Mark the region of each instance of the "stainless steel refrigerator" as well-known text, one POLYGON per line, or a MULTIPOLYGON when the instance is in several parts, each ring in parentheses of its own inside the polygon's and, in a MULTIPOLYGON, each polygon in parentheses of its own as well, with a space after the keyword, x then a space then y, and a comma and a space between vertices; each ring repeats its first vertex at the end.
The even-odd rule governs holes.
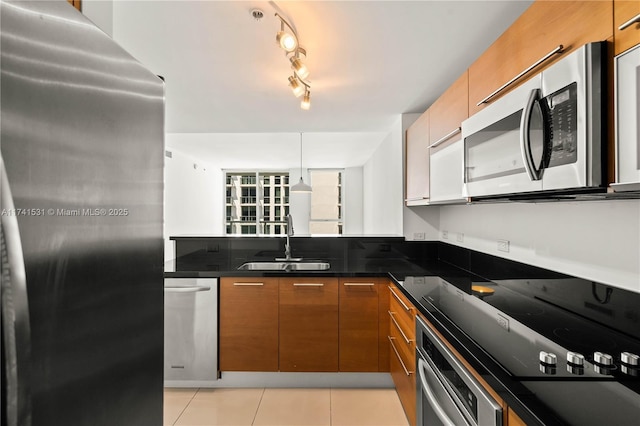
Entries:
POLYGON ((2 178, 2 424, 34 426, 104 425, 109 426, 155 426, 162 425, 163 371, 163 237, 164 83, 65 1, 1 1, 0 6, 0 83, 2 178))

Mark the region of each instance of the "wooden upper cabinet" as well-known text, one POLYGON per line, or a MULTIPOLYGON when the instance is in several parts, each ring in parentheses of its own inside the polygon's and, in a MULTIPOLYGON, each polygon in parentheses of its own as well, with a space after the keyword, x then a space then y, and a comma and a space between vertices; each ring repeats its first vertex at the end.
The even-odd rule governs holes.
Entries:
POLYGON ((434 144, 440 141, 444 144, 437 147, 445 146, 448 141, 455 140, 454 136, 459 133, 462 121, 469 117, 468 101, 469 97, 469 90, 468 73, 466 70, 429 108, 429 136, 430 144, 434 144))
POLYGON ((613 1, 550 1, 538 0, 533 3, 481 56, 469 69, 469 116, 480 110, 488 103, 477 105, 478 103, 559 46, 563 45, 563 52, 555 55, 532 70, 492 99, 492 101, 527 79, 586 43, 613 39, 613 1))
POLYGON ((640 43, 640 1, 614 0, 613 6, 614 10, 614 31, 615 53, 617 55, 640 43), (630 22, 634 22, 620 30, 619 27, 630 22))
POLYGON ((82 9, 81 4, 81 0, 67 0, 68 2, 69 3, 75 7, 78 11, 81 11, 82 9))
POLYGON ((407 129, 406 136, 406 154, 405 173, 406 197, 405 202, 407 206, 427 204, 429 196, 429 111, 428 109, 407 129))
POLYGON ((223 277, 220 281, 220 305, 219 314, 220 318, 219 355, 220 371, 278 371, 278 333, 279 291, 278 278, 243 277, 239 278, 229 278, 223 277))
POLYGON ((338 279, 322 277, 297 277, 293 278, 281 278, 279 290, 280 303, 279 322, 279 336, 280 342, 279 361, 280 371, 329 372, 338 372, 338 362, 338 279))
POLYGON ((378 279, 372 278, 345 278, 339 280, 339 371, 344 372, 377 372, 379 368, 379 358, 378 354, 379 340, 379 314, 378 279))

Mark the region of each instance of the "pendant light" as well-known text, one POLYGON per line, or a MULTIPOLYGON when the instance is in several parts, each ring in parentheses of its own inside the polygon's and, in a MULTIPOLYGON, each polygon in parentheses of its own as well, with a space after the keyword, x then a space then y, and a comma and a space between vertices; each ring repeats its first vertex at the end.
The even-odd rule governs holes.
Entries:
POLYGON ((302 175, 302 133, 300 133, 300 180, 297 184, 293 185, 290 189, 291 192, 300 193, 312 193, 312 188, 309 184, 304 183, 302 175))

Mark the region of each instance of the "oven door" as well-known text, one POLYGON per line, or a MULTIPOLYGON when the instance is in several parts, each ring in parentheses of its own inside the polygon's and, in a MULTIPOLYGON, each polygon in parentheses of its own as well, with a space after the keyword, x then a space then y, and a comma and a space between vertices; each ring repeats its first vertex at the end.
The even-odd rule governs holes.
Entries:
POLYGON ((420 426, 456 426, 471 425, 458 408, 455 400, 438 377, 434 369, 425 358, 421 356, 419 350, 416 358, 417 360, 418 382, 417 391, 417 421, 420 426))
POLYGON ((448 347, 446 343, 438 337, 422 319, 417 316, 416 321, 416 369, 418 373, 416 382, 417 394, 416 404, 417 424, 421 425, 474 426, 502 426, 502 408, 448 347))

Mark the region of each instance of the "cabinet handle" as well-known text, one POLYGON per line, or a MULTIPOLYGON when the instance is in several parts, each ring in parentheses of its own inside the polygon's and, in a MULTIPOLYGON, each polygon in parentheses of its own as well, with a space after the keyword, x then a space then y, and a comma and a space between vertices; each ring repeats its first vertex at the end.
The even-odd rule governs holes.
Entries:
POLYGON ((293 286, 302 287, 320 287, 324 286, 324 283, 293 283, 293 286))
POLYGON ((411 308, 406 305, 395 292, 391 286, 388 286, 389 289, 393 295, 397 300, 404 308, 406 311, 410 312, 411 308))
POLYGON ((345 286, 375 286, 375 283, 354 283, 346 282, 342 284, 345 286))
POLYGON ((407 368, 393 342, 394 338, 390 336, 388 336, 388 338, 392 348, 394 351, 401 365, 404 370, 406 375, 409 376, 414 373, 413 371, 409 371, 407 368))
POLYGON ((413 201, 419 201, 424 200, 429 198, 424 196, 422 197, 418 197, 406 198, 405 200, 406 202, 413 201))
POLYGON ((461 127, 457 127, 456 129, 441 138, 429 146, 428 148, 434 148, 441 144, 448 139, 458 133, 462 131, 461 127))
POLYGON ((212 287, 208 286, 197 286, 181 287, 169 286, 165 286, 163 290, 167 293, 191 293, 205 291, 210 291, 212 287))
POLYGON ((394 316, 394 312, 390 311, 388 311, 389 314, 391 319, 403 337, 407 344, 407 345, 411 345, 411 342, 415 341, 415 339, 409 339, 403 331, 401 327, 397 321, 396 321, 394 316))
POLYGON ((640 23, 640 13, 618 27, 618 30, 622 31, 623 30, 629 27, 635 23, 640 23))
POLYGON ((498 94, 530 71, 538 66, 547 60, 551 57, 556 54, 562 53, 564 46, 559 44, 557 47, 548 53, 533 64, 520 73, 496 90, 475 105, 479 106, 487 102, 498 94))
POLYGON ((262 286, 265 284, 261 282, 234 282, 233 285, 236 286, 262 286))

